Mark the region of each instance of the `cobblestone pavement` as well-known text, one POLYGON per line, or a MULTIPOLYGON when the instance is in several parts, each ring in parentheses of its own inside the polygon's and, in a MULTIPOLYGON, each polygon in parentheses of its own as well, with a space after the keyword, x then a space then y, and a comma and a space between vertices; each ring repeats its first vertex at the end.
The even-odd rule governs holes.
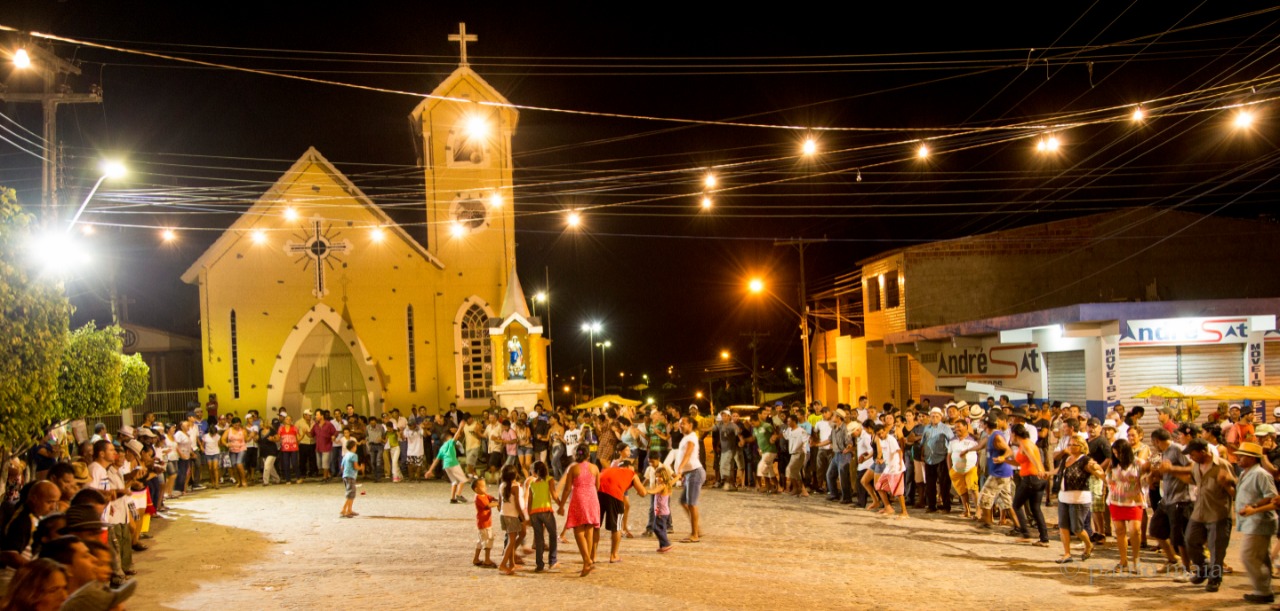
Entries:
MULTIPOLYGON (((152 550, 135 555, 141 588, 130 609, 185 609, 468 608, 517 600, 519 609, 558 609, 612 603, 627 609, 741 609, 803 607, 855 609, 1011 609, 1056 607, 1074 609, 1201 609, 1245 606, 1240 596, 1249 590, 1241 570, 1227 577, 1221 592, 1212 595, 1163 575, 1121 576, 1112 573, 1117 557, 1113 546, 1102 547, 1088 563, 1054 564, 1062 549, 1056 539, 1048 549, 1018 543, 1003 534, 982 534, 964 519, 913 512, 908 520, 887 519, 817 498, 798 499, 745 492, 707 491, 703 496, 704 540, 697 544, 677 544, 674 553, 657 554, 655 539, 640 538, 644 517, 637 511, 629 520, 638 538, 622 542, 623 563, 609 565, 607 543, 603 539, 596 570, 587 578, 578 578, 579 558, 574 544, 560 546, 561 573, 542 575, 526 571, 510 578, 470 565, 475 537, 474 506, 448 504, 446 484, 434 483, 365 483, 355 505, 359 518, 340 519, 341 484, 313 484, 201 492, 173 502, 178 518, 157 525, 152 550)), ((688 522, 676 509, 676 535, 687 535, 688 522)), ((1227 559, 1240 568, 1234 545, 1227 559)), ((1146 568, 1154 570, 1157 558, 1148 554, 1146 568)))

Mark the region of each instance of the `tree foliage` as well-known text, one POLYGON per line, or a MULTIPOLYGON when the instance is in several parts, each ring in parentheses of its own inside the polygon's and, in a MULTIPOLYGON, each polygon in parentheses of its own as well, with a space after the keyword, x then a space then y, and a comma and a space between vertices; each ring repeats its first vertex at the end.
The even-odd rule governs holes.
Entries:
POLYGON ((123 362, 119 355, 122 344, 120 328, 112 325, 98 330, 94 322, 70 332, 58 380, 57 414, 59 418, 70 420, 96 415, 112 414, 120 412, 123 362))
POLYGON ((139 353, 131 355, 120 355, 122 367, 120 401, 120 407, 124 409, 135 408, 141 406, 149 389, 150 375, 150 368, 139 353))
POLYGON ((61 287, 27 267, 26 245, 31 238, 32 217, 21 210, 12 190, 0 188, 0 452, 18 453, 40 439, 43 433, 42 427, 53 417, 58 378, 68 333, 70 306, 61 287))

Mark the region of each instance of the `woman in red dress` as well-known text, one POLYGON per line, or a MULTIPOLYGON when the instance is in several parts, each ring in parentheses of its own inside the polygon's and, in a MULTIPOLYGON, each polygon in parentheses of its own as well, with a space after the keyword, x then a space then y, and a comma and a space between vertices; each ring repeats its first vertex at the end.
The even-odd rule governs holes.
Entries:
POLYGON ((584 443, 575 450, 575 462, 566 473, 560 485, 562 491, 562 499, 560 514, 564 517, 566 505, 568 509, 565 527, 573 529, 578 548, 583 560, 583 566, 580 576, 585 576, 593 570, 594 547, 592 532, 600 527, 600 507, 597 493, 599 472, 597 467, 589 462, 589 449, 584 443))

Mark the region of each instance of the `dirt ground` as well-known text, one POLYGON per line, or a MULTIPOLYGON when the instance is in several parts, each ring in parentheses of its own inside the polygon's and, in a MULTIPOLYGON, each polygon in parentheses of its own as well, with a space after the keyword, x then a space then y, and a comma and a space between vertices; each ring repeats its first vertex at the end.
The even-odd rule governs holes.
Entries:
MULTIPOLYGON (((430 483, 366 483, 355 505, 356 519, 340 519, 341 484, 260 487, 203 491, 172 502, 176 519, 157 522, 150 551, 135 555, 141 586, 129 609, 299 609, 413 607, 464 609, 518 600, 518 609, 566 609, 573 605, 613 604, 626 609, 774 609, 792 606, 851 609, 1013 609, 1064 606, 1071 609, 1193 609, 1246 607, 1240 596, 1249 590, 1240 571, 1226 579, 1222 591, 1213 595, 1153 573, 1157 558, 1148 555, 1147 575, 1121 576, 1110 571, 1117 561, 1113 545, 1101 549, 1088 563, 1053 564, 1061 550, 1056 540, 1048 550, 1018 543, 1007 536, 981 533, 958 517, 917 514, 910 520, 889 520, 820 500, 713 491, 703 493, 705 539, 699 544, 679 544, 671 554, 657 554, 655 539, 639 537, 644 517, 635 512, 629 521, 638 538, 622 542, 623 563, 607 564, 607 547, 602 545, 596 572, 579 578, 580 561, 574 544, 560 546, 561 573, 534 575, 532 558, 517 577, 471 566, 475 537, 474 506, 448 504, 446 484, 430 483)), ((676 534, 687 535, 687 522, 676 508, 676 534)), ((1240 565, 1234 545, 1228 563, 1240 565)))

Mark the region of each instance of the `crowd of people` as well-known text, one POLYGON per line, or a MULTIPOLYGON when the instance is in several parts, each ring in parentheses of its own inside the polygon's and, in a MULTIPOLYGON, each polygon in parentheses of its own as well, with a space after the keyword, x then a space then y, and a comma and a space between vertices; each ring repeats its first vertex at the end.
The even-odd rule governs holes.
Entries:
POLYGON ((208 488, 343 481, 345 498, 340 517, 352 518, 358 477, 395 483, 448 478, 450 504, 472 504, 476 513, 475 565, 514 575, 532 554, 535 573, 559 570, 558 544, 577 543, 583 577, 595 570, 601 528, 609 534, 609 562, 621 562, 620 540, 633 538, 631 514, 644 515, 642 537, 654 537, 660 553, 673 551, 673 495, 687 522, 686 545, 702 540, 699 499, 704 488, 816 497, 898 520, 910 519, 912 508, 972 520, 978 530, 1003 531, 1023 543, 1048 548, 1056 529, 1060 564, 1089 561, 1098 546, 1114 544, 1119 559, 1112 571, 1147 576, 1157 573, 1215 592, 1231 569, 1224 556, 1230 538, 1241 539, 1241 567, 1251 580, 1250 602, 1272 602, 1271 575, 1280 498, 1274 485, 1280 453, 1271 424, 1254 424, 1255 412, 1225 405, 1202 425, 1177 421, 1173 410, 1161 409, 1155 431, 1143 431, 1143 408, 1118 406, 1099 419, 1067 403, 956 402, 874 406, 863 397, 857 405, 781 404, 705 415, 698 405, 614 407, 591 411, 548 411, 540 402, 527 412, 495 405, 475 416, 455 407, 434 416, 419 407, 368 417, 345 410, 305 410, 296 422, 282 409, 265 421, 256 413, 207 417, 196 409, 179 422, 160 424, 152 415, 111 435, 100 423, 91 435, 58 427, 31 453, 29 469, 11 469, 4 515, 3 561, 10 601, 26 595, 30 584, 79 596, 84 589, 122 599, 132 593, 132 554, 146 551, 146 519, 164 519, 167 500, 208 488), (494 509, 504 536, 499 563, 492 562, 494 509), (1143 549, 1156 554, 1156 566, 1143 566, 1143 549))

